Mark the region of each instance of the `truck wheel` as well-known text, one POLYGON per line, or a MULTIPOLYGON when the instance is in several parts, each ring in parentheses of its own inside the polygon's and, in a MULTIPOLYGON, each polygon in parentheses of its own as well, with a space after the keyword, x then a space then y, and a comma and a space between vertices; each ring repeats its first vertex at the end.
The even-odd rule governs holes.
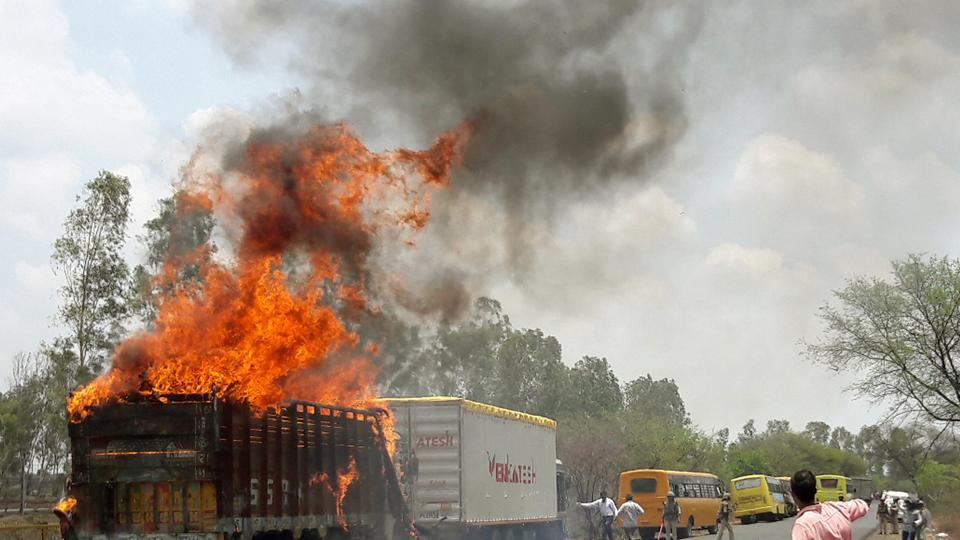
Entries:
POLYGON ((719 526, 714 525, 713 526, 709 526, 708 525, 707 530, 710 535, 713 535, 717 533, 718 527, 719 526))
POLYGON ((679 528, 677 532, 678 532, 678 538, 683 539, 690 537, 692 533, 694 526, 694 520, 692 515, 688 520, 686 528, 679 528))

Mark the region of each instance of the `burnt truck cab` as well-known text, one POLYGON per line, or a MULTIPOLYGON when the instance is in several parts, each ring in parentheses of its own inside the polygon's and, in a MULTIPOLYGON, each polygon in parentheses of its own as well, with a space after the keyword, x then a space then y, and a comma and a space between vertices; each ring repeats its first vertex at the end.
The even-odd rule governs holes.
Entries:
POLYGON ((228 403, 209 395, 175 395, 131 398, 92 410, 86 418, 69 425, 72 465, 69 494, 77 502, 68 519, 70 532, 79 540, 195 540, 271 538, 378 538, 407 537, 411 527, 380 426, 380 411, 351 409, 306 402, 291 402, 279 408, 256 412, 245 404, 228 403))

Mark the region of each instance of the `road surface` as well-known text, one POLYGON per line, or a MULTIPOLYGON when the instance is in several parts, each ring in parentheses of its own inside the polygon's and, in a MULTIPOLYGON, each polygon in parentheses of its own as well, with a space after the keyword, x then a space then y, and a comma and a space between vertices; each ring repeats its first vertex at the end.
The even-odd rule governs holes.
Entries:
MULTIPOLYGON (((735 540, 790 540, 794 517, 778 522, 770 523, 764 522, 748 525, 734 525, 735 540)), ((877 524, 874 505, 866 516, 854 522, 853 531, 853 540, 863 540, 873 531, 877 524)), ((700 532, 695 536, 704 539, 715 537, 705 532, 700 532)))

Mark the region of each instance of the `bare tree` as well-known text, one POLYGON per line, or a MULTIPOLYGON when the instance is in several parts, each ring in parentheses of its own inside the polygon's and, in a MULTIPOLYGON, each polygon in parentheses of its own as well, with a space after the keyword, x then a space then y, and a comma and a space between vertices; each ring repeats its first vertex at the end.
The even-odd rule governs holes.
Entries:
POLYGON ((859 393, 876 401, 891 400, 896 414, 919 414, 939 422, 954 423, 960 421, 960 369, 956 358, 960 341, 960 261, 943 258, 924 258, 911 254, 906 259, 892 262, 892 280, 860 277, 850 280, 844 289, 835 293, 838 304, 821 307, 821 317, 826 324, 826 332, 816 344, 807 344, 806 353, 808 357, 835 370, 853 371, 861 376, 854 387, 859 393))

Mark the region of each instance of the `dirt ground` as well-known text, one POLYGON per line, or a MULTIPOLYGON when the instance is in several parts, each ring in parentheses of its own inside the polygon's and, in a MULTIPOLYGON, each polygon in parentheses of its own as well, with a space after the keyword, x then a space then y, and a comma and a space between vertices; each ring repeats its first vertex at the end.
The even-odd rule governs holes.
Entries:
POLYGON ((38 513, 28 513, 23 515, 15 514, 0 515, 0 539, 5 540, 54 540, 59 539, 59 527, 55 516, 50 512, 42 512, 38 513))

